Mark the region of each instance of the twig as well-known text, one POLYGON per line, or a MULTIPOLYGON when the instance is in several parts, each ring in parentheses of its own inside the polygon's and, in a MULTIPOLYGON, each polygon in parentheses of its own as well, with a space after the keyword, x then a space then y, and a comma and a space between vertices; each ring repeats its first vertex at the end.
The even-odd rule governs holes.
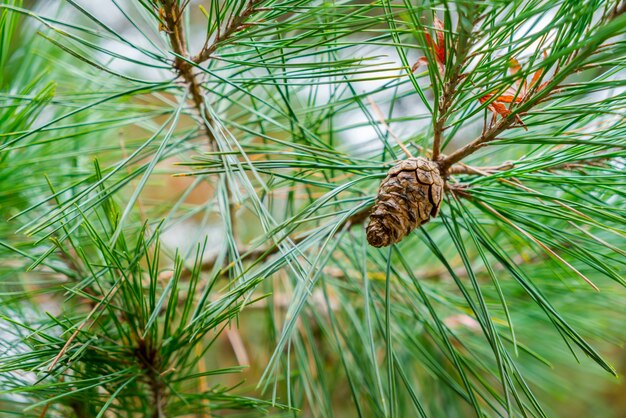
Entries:
MULTIPOLYGON (((48 372, 52 371, 58 362, 66 352, 71 344, 78 335, 83 328, 92 318, 100 307, 106 307, 105 303, 108 303, 121 287, 122 281, 118 281, 109 291, 100 302, 97 303, 88 314, 87 316, 80 324, 68 339, 57 355, 55 357, 49 367, 48 372)), ((96 321, 94 320, 90 326, 96 321)))
POLYGON ((613 12, 609 15, 608 19, 611 20, 617 17, 622 14, 626 13, 626 1, 622 1, 620 5, 619 1, 615 6, 613 12))
MULTIPOLYGON (((215 50, 220 42, 225 40, 238 30, 245 19, 254 11, 254 7, 261 0, 251 0, 240 16, 232 17, 223 34, 218 35, 217 39, 207 47, 206 43, 200 54, 194 58, 189 58, 183 25, 182 12, 187 3, 181 8, 176 0, 161 0, 165 24, 173 51, 177 54, 174 63, 175 68, 186 83, 191 94, 195 108, 200 117, 200 123, 212 147, 217 147, 213 130, 213 120, 205 101, 197 75, 193 71, 193 66, 189 61, 199 63, 207 59, 215 50)), ((233 194, 230 185, 226 185, 229 201, 229 208, 231 227, 236 232, 236 205, 232 198, 233 194)))
POLYGON ((466 174, 487 175, 495 172, 508 170, 514 167, 514 162, 506 162, 502 164, 497 166, 479 167, 474 167, 460 162, 451 167, 447 170, 447 174, 466 174))
POLYGON ((450 109, 460 81, 464 78, 461 71, 465 62, 471 46, 471 38, 473 26, 467 27, 462 23, 465 17, 461 11, 458 18, 457 31, 459 32, 455 46, 455 62, 451 70, 448 80, 444 82, 443 92, 439 100, 438 107, 437 117, 434 123, 433 131, 434 133, 432 153, 432 160, 435 161, 441 157, 441 152, 443 133, 450 109))
MULTIPOLYGON (((197 386, 198 393, 204 393, 208 391, 207 376, 205 375, 206 369, 206 365, 203 358, 203 349, 200 344, 196 344, 194 348, 195 353, 198 358, 197 367, 199 376, 198 381, 198 388, 197 386)), ((209 400, 205 398, 202 400, 203 410, 199 414, 199 418, 211 418, 211 409, 210 405, 209 400)), ((179 299, 179 304, 182 300, 184 299, 179 299)))
POLYGON ((200 52, 192 58, 192 61, 199 64, 209 59, 216 50, 220 44, 232 36, 236 32, 245 28, 245 22, 256 10, 256 6, 264 0, 249 0, 248 3, 242 11, 236 16, 232 17, 224 29, 223 32, 218 29, 218 33, 213 42, 209 43, 207 42, 200 52))
POLYGON ((165 29, 168 34, 173 52, 177 54, 174 60, 174 68, 185 82, 189 90, 197 112, 202 120, 202 124, 206 135, 210 143, 214 142, 214 136, 212 130, 211 123, 212 119, 204 102, 204 97, 202 93, 200 83, 196 75, 193 71, 193 65, 188 62, 187 42, 184 33, 182 10, 179 6, 177 0, 161 0, 165 29))
POLYGON ((475 152, 489 142, 495 139, 499 134, 513 125, 517 120, 514 115, 516 115, 515 111, 512 111, 509 115, 499 121, 492 127, 488 129, 479 137, 445 157, 439 160, 439 164, 443 173, 447 173, 450 167, 475 152))
MULTIPOLYGON (((602 41, 598 41, 579 51, 575 59, 555 74, 554 76, 543 89, 535 91, 533 95, 522 102, 510 112, 507 116, 503 118, 494 126, 487 130, 474 140, 445 157, 439 160, 439 164, 444 174, 454 164, 469 156, 488 143, 496 139, 499 134, 513 125, 516 121, 519 114, 527 111, 551 94, 564 79, 579 68, 579 64, 595 52, 602 41)), ((608 21, 612 20, 626 12, 626 1, 622 6, 618 8, 608 17, 608 21)))
POLYGON ((232 348, 238 363, 241 366, 246 366, 250 364, 249 357, 242 338, 238 328, 235 327, 231 328, 227 328, 225 331, 229 342, 232 348))
MULTIPOLYGON (((450 277, 448 268, 443 267, 441 268, 431 269, 416 272, 416 277, 424 281, 432 281, 437 282, 446 280, 450 277)), ((324 274, 338 280, 345 280, 359 276, 361 272, 349 269, 345 270, 334 267, 327 266, 323 268, 324 274)), ((288 293, 274 293, 272 305, 275 309, 284 310, 288 309, 292 300, 292 295, 288 293)), ((518 254, 513 257, 513 261, 517 264, 526 264, 544 261, 547 254, 538 252, 534 255, 530 255, 518 254)), ((268 303, 266 299, 262 299, 246 306, 246 309, 251 310, 267 309, 268 303)), ((368 277, 373 280, 377 280, 384 281, 387 276, 384 272, 369 272, 368 277)), ((467 277, 467 271, 464 266, 453 269, 454 275, 463 278, 467 277)), ((314 303, 320 305, 326 302, 317 298, 317 296, 314 291, 311 296, 314 303)), ((181 294, 179 301, 179 305, 184 304, 188 294, 181 294)), ((340 304, 331 300, 331 310, 335 311, 340 304)), ((491 267, 497 270, 504 270, 504 266, 498 264, 491 267)), ((221 299, 223 295, 217 294, 213 297, 217 300, 221 299)), ((485 273, 485 268, 475 271, 475 273, 485 273)))

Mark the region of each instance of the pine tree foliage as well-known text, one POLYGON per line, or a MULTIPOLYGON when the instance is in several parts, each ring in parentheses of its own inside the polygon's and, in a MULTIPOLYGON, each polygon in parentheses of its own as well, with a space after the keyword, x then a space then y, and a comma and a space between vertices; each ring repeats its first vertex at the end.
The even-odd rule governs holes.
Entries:
POLYGON ((625 307, 626 135, 626 3, 620 0, 411 1, 407 0, 228 0, 47 1, 2 0, 0 14, 0 415, 37 417, 182 416, 570 416, 560 408, 593 408, 595 416, 609 416, 595 395, 596 386, 618 374, 611 351, 623 341, 625 307), (390 168, 411 156, 431 159, 447 183, 439 214, 391 247, 375 248, 367 243, 365 228, 380 185, 390 168))

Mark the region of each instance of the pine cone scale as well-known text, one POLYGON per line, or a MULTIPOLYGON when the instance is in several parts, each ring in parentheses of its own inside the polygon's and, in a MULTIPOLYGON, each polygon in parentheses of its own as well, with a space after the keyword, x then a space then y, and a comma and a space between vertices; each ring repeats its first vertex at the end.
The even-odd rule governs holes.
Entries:
POLYGON ((400 241, 413 230, 437 215, 443 196, 444 182, 440 175, 438 166, 433 162, 421 157, 402 160, 390 169, 385 179, 381 182, 377 199, 370 216, 370 222, 367 227, 367 238, 370 245, 377 247, 384 247, 400 241))

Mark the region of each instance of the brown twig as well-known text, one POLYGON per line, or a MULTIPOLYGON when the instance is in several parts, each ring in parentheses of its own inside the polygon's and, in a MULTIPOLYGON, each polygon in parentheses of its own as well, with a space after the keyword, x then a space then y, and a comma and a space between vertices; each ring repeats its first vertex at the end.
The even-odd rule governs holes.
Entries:
POLYGON ((441 157, 443 133, 445 129, 445 124, 449 116, 449 111, 454 101, 453 100, 460 82, 464 77, 461 71, 466 61, 467 56, 471 47, 472 32, 473 26, 467 26, 462 22, 467 21, 473 21, 467 18, 460 12, 457 25, 458 36, 455 45, 455 62, 451 69, 448 79, 444 83, 443 90, 438 103, 438 110, 433 129, 434 134, 432 152, 432 160, 436 161, 441 157))
MULTIPOLYGON (((416 277, 421 280, 438 282, 446 280, 450 278, 450 270, 444 267, 415 272, 416 277)), ((327 266, 323 268, 324 274, 338 280, 346 280, 360 276, 362 272, 354 270, 346 270, 333 267, 327 266)), ((287 310, 292 302, 292 295, 288 293, 276 293, 273 298, 272 304, 275 309, 280 310, 287 310)), ((513 261, 518 264, 526 264, 544 261, 546 257, 546 253, 539 252, 534 255, 518 254, 513 257, 513 261)), ((266 299, 261 299, 252 304, 247 305, 246 309, 254 310, 267 309, 268 303, 266 299)), ((386 280, 387 275, 383 272, 368 272, 368 277, 372 280, 378 280, 382 281, 386 280)), ((468 274, 464 266, 454 268, 453 273, 460 278, 466 278, 468 274)), ((311 296, 314 304, 322 305, 325 301, 314 292, 311 296)), ((506 269, 503 265, 497 263, 492 267, 495 271, 506 269)), ((178 303, 182 305, 188 296, 187 294, 183 294, 178 303)), ((331 301, 332 311, 336 310, 339 304, 331 301)), ((485 273, 487 269, 483 268, 475 271, 475 273, 485 273)), ((223 295, 215 294, 214 300, 222 299, 223 295)))
POLYGON ((487 130, 474 140, 445 157, 439 160, 439 164, 443 172, 447 173, 451 166, 472 154, 489 142, 495 139, 501 132, 510 127, 517 121, 514 115, 518 113, 511 112, 511 114, 497 122, 494 126, 487 130))
POLYGON ((475 167, 459 162, 447 170, 447 174, 453 175, 456 174, 468 174, 483 175, 490 174, 495 172, 502 171, 510 169, 514 167, 514 162, 506 162, 501 164, 497 166, 479 167, 475 167))
MULTIPOLYGON (((193 58, 189 56, 187 44, 184 34, 182 12, 187 3, 180 7, 177 0, 161 0, 164 29, 168 34, 173 52, 177 55, 174 61, 174 67, 180 76, 186 83, 193 100, 195 108, 200 117, 200 123, 212 147, 217 147, 213 130, 213 119, 206 104, 200 81, 194 71, 194 67, 192 63, 199 64, 207 60, 220 44, 241 29, 246 19, 255 11, 255 6, 262 0, 251 0, 239 15, 231 17, 223 32, 218 28, 215 40, 211 44, 208 37, 201 52, 193 58)), ((236 230, 236 216, 237 204, 232 200, 233 192, 227 183, 227 192, 229 196, 229 207, 231 227, 236 230)))
POLYGON ((235 327, 225 329, 226 336, 236 357, 237 361, 240 366, 246 366, 250 364, 250 361, 248 353, 238 328, 235 327))
MULTIPOLYGON (((444 173, 448 171, 452 165, 462 160, 490 142, 496 139, 498 135, 508 128, 512 127, 517 120, 519 114, 526 112, 553 93, 564 79, 574 72, 578 70, 585 59, 592 55, 606 38, 597 41, 578 51, 576 57, 565 66, 555 73, 552 79, 541 89, 536 89, 530 96, 526 98, 505 117, 478 137, 469 143, 443 158, 439 159, 439 165, 444 173)), ((607 18, 607 22, 614 19, 622 14, 626 13, 626 2, 620 7, 616 7, 615 11, 607 18)))
MULTIPOLYGON (((112 298, 121 287, 121 281, 113 286, 102 300, 96 304, 91 310, 86 317, 75 330, 55 357, 49 367, 48 372, 52 371, 56 365, 69 348, 72 343, 82 330, 92 318, 96 313, 99 308, 107 306, 105 304, 112 298)), ((95 321, 90 324, 90 328, 91 327, 95 321)))
POLYGON ((218 28, 217 35, 211 44, 207 41, 201 51, 197 55, 192 58, 192 61, 199 64, 209 59, 214 52, 215 52, 219 45, 232 36, 236 32, 246 28, 246 20, 257 10, 256 7, 264 0, 249 0, 247 4, 240 13, 236 16, 231 17, 230 21, 226 25, 223 31, 218 28))
POLYGON ((173 52, 177 55, 174 60, 173 67, 184 81, 188 88, 190 93, 196 110, 201 118, 205 133, 211 143, 215 140, 211 127, 212 119, 204 102, 204 96, 202 92, 201 84, 193 70, 193 65, 188 61, 189 57, 183 24, 182 10, 176 0, 161 0, 163 19, 165 23, 164 28, 168 35, 173 52))
POLYGON ((622 14, 626 13, 626 1, 622 1, 620 5, 619 1, 618 4, 617 2, 614 9, 608 17, 608 20, 611 20, 617 17, 622 14))

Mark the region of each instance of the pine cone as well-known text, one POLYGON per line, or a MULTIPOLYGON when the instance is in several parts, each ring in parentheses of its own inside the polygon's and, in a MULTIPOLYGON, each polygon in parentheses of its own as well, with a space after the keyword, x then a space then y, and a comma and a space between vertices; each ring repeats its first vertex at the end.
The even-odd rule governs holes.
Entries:
POLYGON ((443 197, 444 185, 437 164, 422 157, 404 159, 390 169, 387 176, 380 185, 376 203, 373 208, 366 231, 369 244, 375 247, 383 247, 399 242, 413 230, 437 215, 443 197))

